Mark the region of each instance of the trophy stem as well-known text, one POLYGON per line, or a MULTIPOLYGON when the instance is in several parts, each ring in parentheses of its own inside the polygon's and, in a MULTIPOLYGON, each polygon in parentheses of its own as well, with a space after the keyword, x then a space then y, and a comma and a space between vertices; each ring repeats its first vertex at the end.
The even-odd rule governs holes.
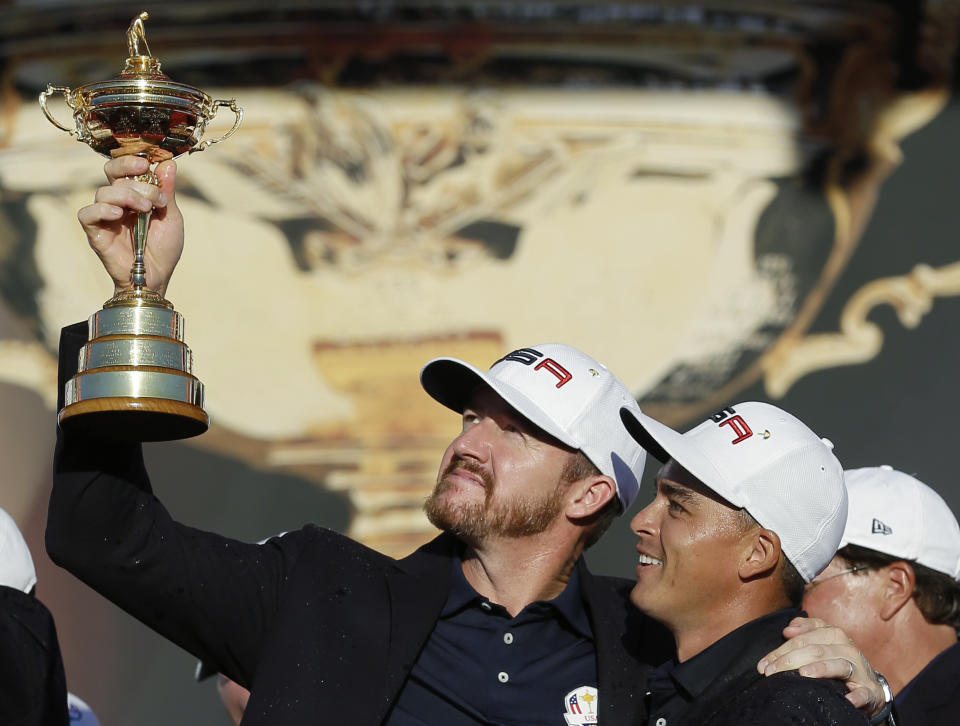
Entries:
POLYGON ((144 256, 147 234, 151 211, 138 213, 137 220, 133 232, 134 255, 135 255, 134 263, 131 269, 131 279, 135 289, 140 290, 146 286, 144 256))

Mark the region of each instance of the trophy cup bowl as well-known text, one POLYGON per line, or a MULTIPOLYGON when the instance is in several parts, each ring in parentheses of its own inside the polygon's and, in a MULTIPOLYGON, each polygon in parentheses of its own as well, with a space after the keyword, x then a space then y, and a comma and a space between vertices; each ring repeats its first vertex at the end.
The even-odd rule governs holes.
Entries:
MULTIPOLYGON (((143 257, 151 213, 139 213, 133 230, 134 264, 131 270, 131 287, 118 292, 88 319, 88 341, 79 353, 77 374, 65 384, 65 404, 57 416, 61 427, 118 440, 149 441, 182 439, 204 433, 210 422, 204 407, 204 386, 193 374, 192 353, 184 342, 184 320, 169 301, 146 287, 143 257)), ((158 183, 152 170, 154 164, 208 148, 232 136, 240 125, 243 113, 233 100, 216 100, 195 87, 174 82, 160 70, 160 62, 150 54, 142 24, 149 17, 144 11, 133 20, 127 33, 129 55, 124 70, 113 79, 71 88, 51 85, 38 97, 41 108, 50 122, 109 159, 131 154, 149 159, 152 168, 137 181, 158 183), (232 128, 217 139, 202 140, 206 126, 223 106, 236 114, 232 128), (47 107, 48 97, 60 93, 73 113, 74 128, 61 124, 47 107)))

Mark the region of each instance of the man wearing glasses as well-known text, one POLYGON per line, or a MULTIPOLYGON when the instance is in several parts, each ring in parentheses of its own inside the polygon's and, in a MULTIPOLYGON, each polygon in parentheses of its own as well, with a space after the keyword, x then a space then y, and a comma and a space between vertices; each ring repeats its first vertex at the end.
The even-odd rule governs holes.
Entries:
POLYGON ((885 466, 845 471, 849 500, 849 512, 841 547, 825 570, 807 586, 802 605, 809 614, 841 626, 873 665, 886 676, 895 697, 895 716, 898 724, 955 725, 960 704, 960 646, 957 639, 960 615, 960 528, 951 510, 936 492, 913 477, 885 466))

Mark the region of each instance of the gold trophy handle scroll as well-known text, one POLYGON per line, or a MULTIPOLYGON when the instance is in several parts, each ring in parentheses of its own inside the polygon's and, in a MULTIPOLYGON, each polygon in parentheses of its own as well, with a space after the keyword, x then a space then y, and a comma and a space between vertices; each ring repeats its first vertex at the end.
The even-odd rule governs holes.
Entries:
POLYGON ((63 125, 53 116, 47 106, 47 99, 51 96, 57 93, 62 93, 68 105, 72 106, 70 99, 71 88, 63 86, 56 86, 48 84, 47 89, 39 94, 39 103, 43 112, 49 121, 58 128, 68 133, 72 136, 78 136, 77 130, 63 125))
POLYGON ((221 136, 215 139, 202 141, 194 147, 189 150, 189 154, 201 151, 225 140, 232 136, 238 130, 243 118, 243 109, 237 105, 235 99, 226 100, 218 99, 213 101, 213 105, 216 110, 208 120, 211 121, 215 118, 220 107, 228 107, 235 115, 235 120, 231 129, 221 136))

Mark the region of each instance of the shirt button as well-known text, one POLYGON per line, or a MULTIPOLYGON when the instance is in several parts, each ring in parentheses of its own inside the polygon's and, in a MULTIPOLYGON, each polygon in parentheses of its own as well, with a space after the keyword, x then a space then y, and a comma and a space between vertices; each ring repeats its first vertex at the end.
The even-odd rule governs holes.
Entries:
POLYGON ((491 611, 492 607, 490 603, 485 601, 483 601, 480 606, 483 610, 487 611, 491 611))
POLYGON ((658 718, 656 722, 656 726, 667 726, 667 721, 665 718, 661 717, 662 718, 658 718))
POLYGON ((512 644, 514 640, 514 638, 513 634, 508 632, 504 634, 503 639, 504 643, 508 645, 512 644))
POLYGON ((501 671, 498 675, 497 677, 500 683, 507 683, 509 679, 509 675, 505 672, 501 671))

